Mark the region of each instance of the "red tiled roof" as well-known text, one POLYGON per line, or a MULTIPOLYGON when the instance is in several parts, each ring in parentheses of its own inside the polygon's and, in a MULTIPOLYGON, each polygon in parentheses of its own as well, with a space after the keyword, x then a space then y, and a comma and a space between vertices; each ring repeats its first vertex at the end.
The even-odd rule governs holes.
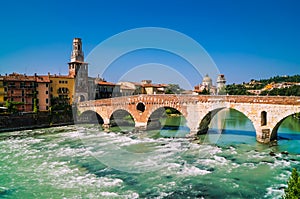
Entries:
POLYGON ((156 88, 167 87, 167 85, 165 84, 142 84, 142 87, 155 87, 156 88))
POLYGON ((36 82, 44 82, 49 83, 50 81, 49 76, 37 76, 36 78, 36 82))
POLYGON ((112 86, 116 86, 116 84, 109 82, 104 81, 100 81, 99 80, 98 85, 103 85, 112 86))
POLYGON ((74 79, 74 77, 66 75, 51 75, 48 77, 53 78, 63 78, 70 79, 74 79))
POLYGON ((9 74, 8 76, 3 76, 3 79, 6 81, 30 81, 34 82, 35 80, 35 76, 29 76, 21 74, 15 73, 11 73, 13 74, 9 74))

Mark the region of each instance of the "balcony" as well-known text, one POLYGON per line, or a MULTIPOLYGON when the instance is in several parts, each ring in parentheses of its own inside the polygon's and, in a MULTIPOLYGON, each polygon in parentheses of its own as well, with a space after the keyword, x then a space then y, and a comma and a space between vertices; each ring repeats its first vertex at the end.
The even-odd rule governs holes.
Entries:
POLYGON ((70 92, 59 92, 56 94, 63 95, 69 95, 70 92))
POLYGON ((69 89, 67 88, 60 88, 57 90, 57 94, 60 95, 69 95, 70 93, 69 89))

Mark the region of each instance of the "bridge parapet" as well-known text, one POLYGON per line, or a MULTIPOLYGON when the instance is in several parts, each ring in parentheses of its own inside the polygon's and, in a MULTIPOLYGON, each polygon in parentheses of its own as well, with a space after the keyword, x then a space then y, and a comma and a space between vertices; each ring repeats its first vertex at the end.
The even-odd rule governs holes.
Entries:
POLYGON ((163 94, 158 95, 139 95, 127 96, 112 98, 96 100, 87 101, 78 103, 78 106, 82 107, 87 106, 109 106, 118 105, 131 104, 135 103, 142 102, 146 104, 157 103, 163 103, 163 101, 171 101, 176 102, 181 104, 184 103, 206 103, 204 102, 213 103, 221 102, 238 103, 246 103, 265 104, 288 105, 300 105, 300 97, 290 96, 240 96, 218 95, 185 95, 163 94))

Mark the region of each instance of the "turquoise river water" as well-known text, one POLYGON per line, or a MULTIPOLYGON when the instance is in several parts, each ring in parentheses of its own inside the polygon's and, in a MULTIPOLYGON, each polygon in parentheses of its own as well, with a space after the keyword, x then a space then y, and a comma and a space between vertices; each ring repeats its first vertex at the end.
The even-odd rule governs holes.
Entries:
POLYGON ((300 121, 291 117, 287 118, 280 127, 278 145, 272 146, 257 143, 251 122, 237 111, 224 110, 212 120, 209 134, 201 136, 200 141, 183 138, 164 137, 169 133, 162 132, 162 136, 158 136, 154 131, 138 133, 105 133, 97 125, 77 125, 42 129, 11 132, 0 134, 0 198, 14 199, 19 198, 29 199, 34 198, 136 198, 162 198, 166 199, 189 198, 281 198, 289 176, 293 167, 300 169, 300 121), (216 130, 214 125, 218 126, 221 120, 224 130, 220 131, 216 130))

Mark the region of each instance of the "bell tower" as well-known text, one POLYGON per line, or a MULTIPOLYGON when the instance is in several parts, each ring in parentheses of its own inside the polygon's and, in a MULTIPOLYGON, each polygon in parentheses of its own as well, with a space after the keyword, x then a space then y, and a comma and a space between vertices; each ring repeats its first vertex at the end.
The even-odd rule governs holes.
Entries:
POLYGON ((69 65, 69 76, 74 78, 75 80, 75 85, 74 92, 75 90, 74 97, 74 101, 75 103, 88 100, 88 87, 89 89, 88 82, 88 64, 84 62, 84 55, 82 49, 82 42, 80 38, 74 38, 73 40, 73 44, 70 62, 68 63, 69 65))
POLYGON ((85 63, 84 62, 84 55, 82 49, 82 42, 80 38, 74 38, 73 41, 73 45, 70 62, 69 65, 69 76, 76 77, 77 74, 79 69, 82 67, 80 66, 85 64, 86 66, 88 65, 85 63))
POLYGON ((71 56, 71 62, 74 61, 82 61, 83 63, 84 59, 84 55, 82 49, 82 42, 80 38, 74 38, 73 41, 73 48, 71 56))

